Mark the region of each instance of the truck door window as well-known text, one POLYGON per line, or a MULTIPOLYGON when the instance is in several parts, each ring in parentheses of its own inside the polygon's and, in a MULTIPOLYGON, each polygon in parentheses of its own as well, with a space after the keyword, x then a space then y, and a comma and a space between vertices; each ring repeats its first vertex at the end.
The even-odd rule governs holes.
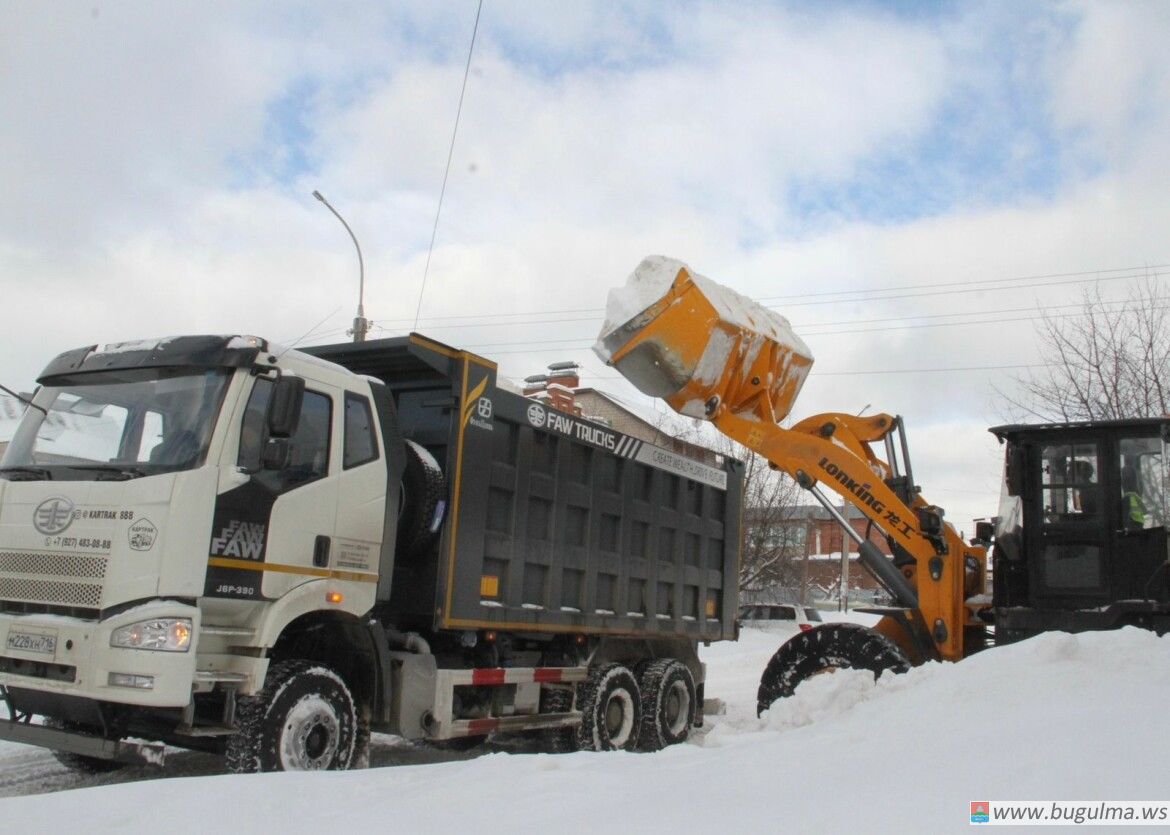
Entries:
POLYGON ((369 400, 365 397, 351 392, 345 392, 345 412, 343 462, 343 469, 349 469, 378 459, 378 451, 374 428, 372 411, 369 400))
POLYGON ((1123 529, 1134 530, 1164 526, 1164 498, 1162 444, 1158 438, 1121 438, 1118 447, 1118 457, 1120 516, 1123 529))
POLYGON ((304 393, 297 430, 289 439, 290 451, 286 466, 278 470, 259 469, 259 463, 268 440, 266 436, 265 417, 273 383, 268 379, 258 378, 245 410, 241 427, 241 438, 237 461, 237 465, 253 473, 253 478, 276 493, 282 493, 325 476, 328 472, 332 408, 331 399, 326 395, 309 390, 304 393))
POLYGON ((1097 449, 1096 444, 1078 444, 1074 445, 1050 445, 1042 447, 1042 471, 1043 505, 1046 522, 1068 521, 1099 516, 1101 512, 1097 449))

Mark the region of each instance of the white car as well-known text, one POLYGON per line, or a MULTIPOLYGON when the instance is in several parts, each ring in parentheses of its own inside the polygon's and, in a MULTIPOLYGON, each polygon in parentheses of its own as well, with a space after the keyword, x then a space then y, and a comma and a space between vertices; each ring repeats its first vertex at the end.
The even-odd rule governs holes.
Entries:
POLYGON ((741 625, 777 633, 786 633, 790 636, 802 631, 808 631, 823 621, 817 608, 800 606, 796 604, 745 604, 740 607, 739 618, 741 625))

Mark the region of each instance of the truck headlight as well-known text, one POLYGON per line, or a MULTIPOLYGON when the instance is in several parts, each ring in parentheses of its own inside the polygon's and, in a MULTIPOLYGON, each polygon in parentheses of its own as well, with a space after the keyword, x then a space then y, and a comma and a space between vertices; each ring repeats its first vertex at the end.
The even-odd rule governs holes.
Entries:
POLYGON ((184 618, 160 618, 131 624, 115 629, 111 635, 110 646, 115 647, 174 652, 186 652, 190 646, 192 630, 192 620, 184 618))

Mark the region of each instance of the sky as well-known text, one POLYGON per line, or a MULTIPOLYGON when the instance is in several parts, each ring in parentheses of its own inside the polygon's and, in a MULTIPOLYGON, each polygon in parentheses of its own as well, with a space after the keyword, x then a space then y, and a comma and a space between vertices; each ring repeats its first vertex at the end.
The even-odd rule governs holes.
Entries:
POLYGON ((349 237, 311 192, 319 188, 355 229, 365 257, 365 308, 378 337, 417 331, 499 361, 501 373, 519 379, 561 359, 582 362, 586 381, 649 411, 655 408, 587 350, 602 324, 605 298, 647 254, 667 255, 784 313, 812 349, 817 362, 793 413, 885 411, 906 417, 917 480, 960 528, 995 511, 1001 453, 985 428, 1014 418, 1002 398, 1039 358, 1034 325, 1042 313, 1067 315, 1086 287, 1121 300, 1139 276, 1161 281, 1170 262, 1170 58, 1170 3, 1152 2, 547 3, 483 0, 455 145, 451 141, 477 9, 476 0, 382 3, 0 2, 0 292, 0 384, 27 391, 52 355, 76 346, 179 333, 252 333, 302 345, 344 340, 357 302, 358 262, 349 237), (452 160, 437 228, 436 211, 449 151, 452 160))

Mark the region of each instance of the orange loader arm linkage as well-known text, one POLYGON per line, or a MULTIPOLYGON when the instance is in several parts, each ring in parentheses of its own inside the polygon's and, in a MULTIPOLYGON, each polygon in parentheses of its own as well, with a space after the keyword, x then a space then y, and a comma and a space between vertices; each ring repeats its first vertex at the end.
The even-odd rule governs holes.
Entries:
POLYGON ((842 523, 846 522, 817 485, 825 485, 855 507, 891 540, 901 568, 846 524, 846 532, 857 538, 862 562, 894 597, 902 610, 890 610, 876 629, 899 644, 912 660, 957 660, 979 648, 965 645, 965 629, 983 631, 978 612, 990 605, 983 594, 986 575, 986 550, 966 544, 937 508, 918 495, 916 488, 873 452, 872 444, 881 443, 893 454, 892 434, 900 428, 900 420, 886 414, 861 417, 838 413, 815 415, 784 429, 779 425, 796 397, 812 362, 811 352, 779 316, 668 259, 647 259, 636 271, 626 292, 637 283, 635 302, 624 307, 641 311, 616 323, 612 313, 595 350, 644 393, 660 397, 681 414, 710 421, 722 433, 762 457, 811 492, 842 523), (639 308, 642 301, 656 295, 652 303, 639 308))

